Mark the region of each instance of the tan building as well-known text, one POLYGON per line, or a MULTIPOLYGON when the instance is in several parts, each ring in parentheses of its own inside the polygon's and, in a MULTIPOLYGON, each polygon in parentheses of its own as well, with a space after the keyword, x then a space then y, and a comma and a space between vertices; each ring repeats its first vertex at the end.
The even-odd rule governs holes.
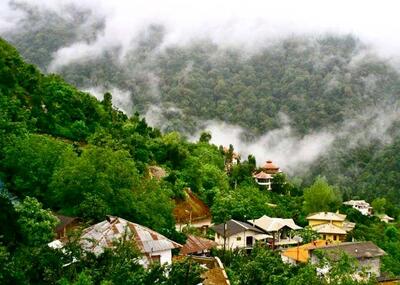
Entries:
POLYGON ((355 224, 350 222, 346 221, 346 215, 338 213, 328 212, 318 212, 320 213, 315 213, 308 216, 307 218, 310 227, 320 235, 322 239, 331 242, 341 242, 345 240, 346 234, 354 228, 355 224))

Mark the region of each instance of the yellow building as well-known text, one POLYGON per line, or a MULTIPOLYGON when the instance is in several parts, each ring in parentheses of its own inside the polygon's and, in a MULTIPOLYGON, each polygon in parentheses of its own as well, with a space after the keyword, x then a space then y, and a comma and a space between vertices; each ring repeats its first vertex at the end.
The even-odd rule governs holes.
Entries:
POLYGON ((318 233, 319 233, 322 239, 331 242, 341 242, 345 240, 346 234, 354 228, 355 223, 351 223, 345 220, 346 219, 346 215, 330 212, 318 212, 320 213, 315 213, 308 216, 307 219, 311 228, 318 233))

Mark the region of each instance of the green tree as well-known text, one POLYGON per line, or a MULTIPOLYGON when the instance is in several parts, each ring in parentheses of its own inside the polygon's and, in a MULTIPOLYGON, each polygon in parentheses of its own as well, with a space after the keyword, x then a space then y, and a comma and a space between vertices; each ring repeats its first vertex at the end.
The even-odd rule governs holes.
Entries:
POLYGON ((31 196, 36 197, 48 206, 51 199, 51 195, 48 189, 55 167, 59 164, 64 152, 69 151, 71 153, 72 149, 68 144, 45 135, 30 134, 32 135, 20 137, 14 141, 14 143, 8 146, 5 151, 5 158, 3 163, 4 171, 9 173, 9 190, 19 194, 21 196, 31 196))
POLYGON ((386 200, 385 198, 375 198, 372 202, 371 204, 375 212, 376 213, 380 214, 385 212, 386 200))
POLYGON ((304 205, 303 207, 305 212, 310 213, 322 211, 332 211, 337 209, 341 204, 341 197, 340 192, 336 189, 329 185, 326 179, 321 177, 317 177, 313 184, 308 188, 304 189, 304 205))
POLYGON ((18 223, 20 228, 24 243, 30 246, 40 246, 46 244, 51 241, 54 237, 54 229, 58 221, 56 217, 48 210, 43 209, 41 204, 34 198, 30 197, 26 197, 23 202, 17 205, 16 210, 18 214, 18 223))

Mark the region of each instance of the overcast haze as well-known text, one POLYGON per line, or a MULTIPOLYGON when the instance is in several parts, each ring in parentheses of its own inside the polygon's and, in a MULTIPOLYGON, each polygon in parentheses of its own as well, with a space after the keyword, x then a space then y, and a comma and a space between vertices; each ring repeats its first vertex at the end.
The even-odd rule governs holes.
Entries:
MULTIPOLYGON (((298 1, 283 0, 279 1, 248 1, 226 0, 215 1, 211 0, 193 1, 174 0, 164 1, 149 0, 141 1, 119 0, 110 1, 104 0, 29 0, 27 1, 14 1, 20 3, 24 2, 45 7, 62 13, 62 6, 73 3, 77 6, 92 9, 97 16, 106 16, 106 27, 103 35, 98 38, 97 42, 89 46, 80 45, 81 50, 95 51, 89 48, 105 46, 118 42, 127 45, 142 29, 150 24, 164 24, 168 30, 165 44, 172 43, 183 43, 191 39, 201 37, 210 37, 216 42, 222 44, 232 44, 253 47, 269 38, 294 34, 331 32, 340 33, 352 33, 377 47, 379 51, 388 55, 396 54, 400 49, 400 38, 397 34, 400 30, 400 22, 397 17, 400 6, 399 1, 347 1, 343 0, 327 1, 310 0, 298 1)), ((8 0, 0 0, 0 30, 9 29, 23 15, 11 9, 8 0)))

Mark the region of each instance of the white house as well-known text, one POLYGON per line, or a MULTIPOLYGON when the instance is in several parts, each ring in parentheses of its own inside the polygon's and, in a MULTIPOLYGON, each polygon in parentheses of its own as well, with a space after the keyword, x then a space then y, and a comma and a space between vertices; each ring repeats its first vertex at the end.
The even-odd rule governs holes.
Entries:
POLYGON ((350 200, 343 203, 345 205, 350 206, 357 210, 362 214, 367 216, 371 216, 373 208, 371 207, 369 203, 364 200, 350 200))
POLYGON ((83 249, 90 251, 97 255, 101 254, 105 248, 110 248, 114 247, 114 243, 122 239, 129 240, 133 240, 143 255, 141 262, 145 268, 152 262, 158 262, 162 264, 172 264, 172 249, 181 247, 181 245, 148 228, 135 223, 130 222, 124 219, 118 217, 108 216, 106 220, 91 226, 83 230, 80 240, 81 245, 83 249))
POLYGON ((232 219, 224 223, 216 225, 211 227, 215 232, 215 241, 218 245, 218 248, 223 248, 225 245, 225 248, 230 250, 238 248, 243 248, 250 249, 255 245, 256 240, 260 240, 269 237, 271 237, 261 230, 246 222, 237 221, 232 219))
POLYGON ((275 218, 264 215, 258 219, 248 220, 248 222, 255 226, 263 230, 267 233, 272 236, 273 242, 273 246, 281 246, 285 245, 296 244, 302 241, 301 238, 292 234, 294 230, 295 231, 303 228, 297 225, 296 225, 293 219, 275 218))

